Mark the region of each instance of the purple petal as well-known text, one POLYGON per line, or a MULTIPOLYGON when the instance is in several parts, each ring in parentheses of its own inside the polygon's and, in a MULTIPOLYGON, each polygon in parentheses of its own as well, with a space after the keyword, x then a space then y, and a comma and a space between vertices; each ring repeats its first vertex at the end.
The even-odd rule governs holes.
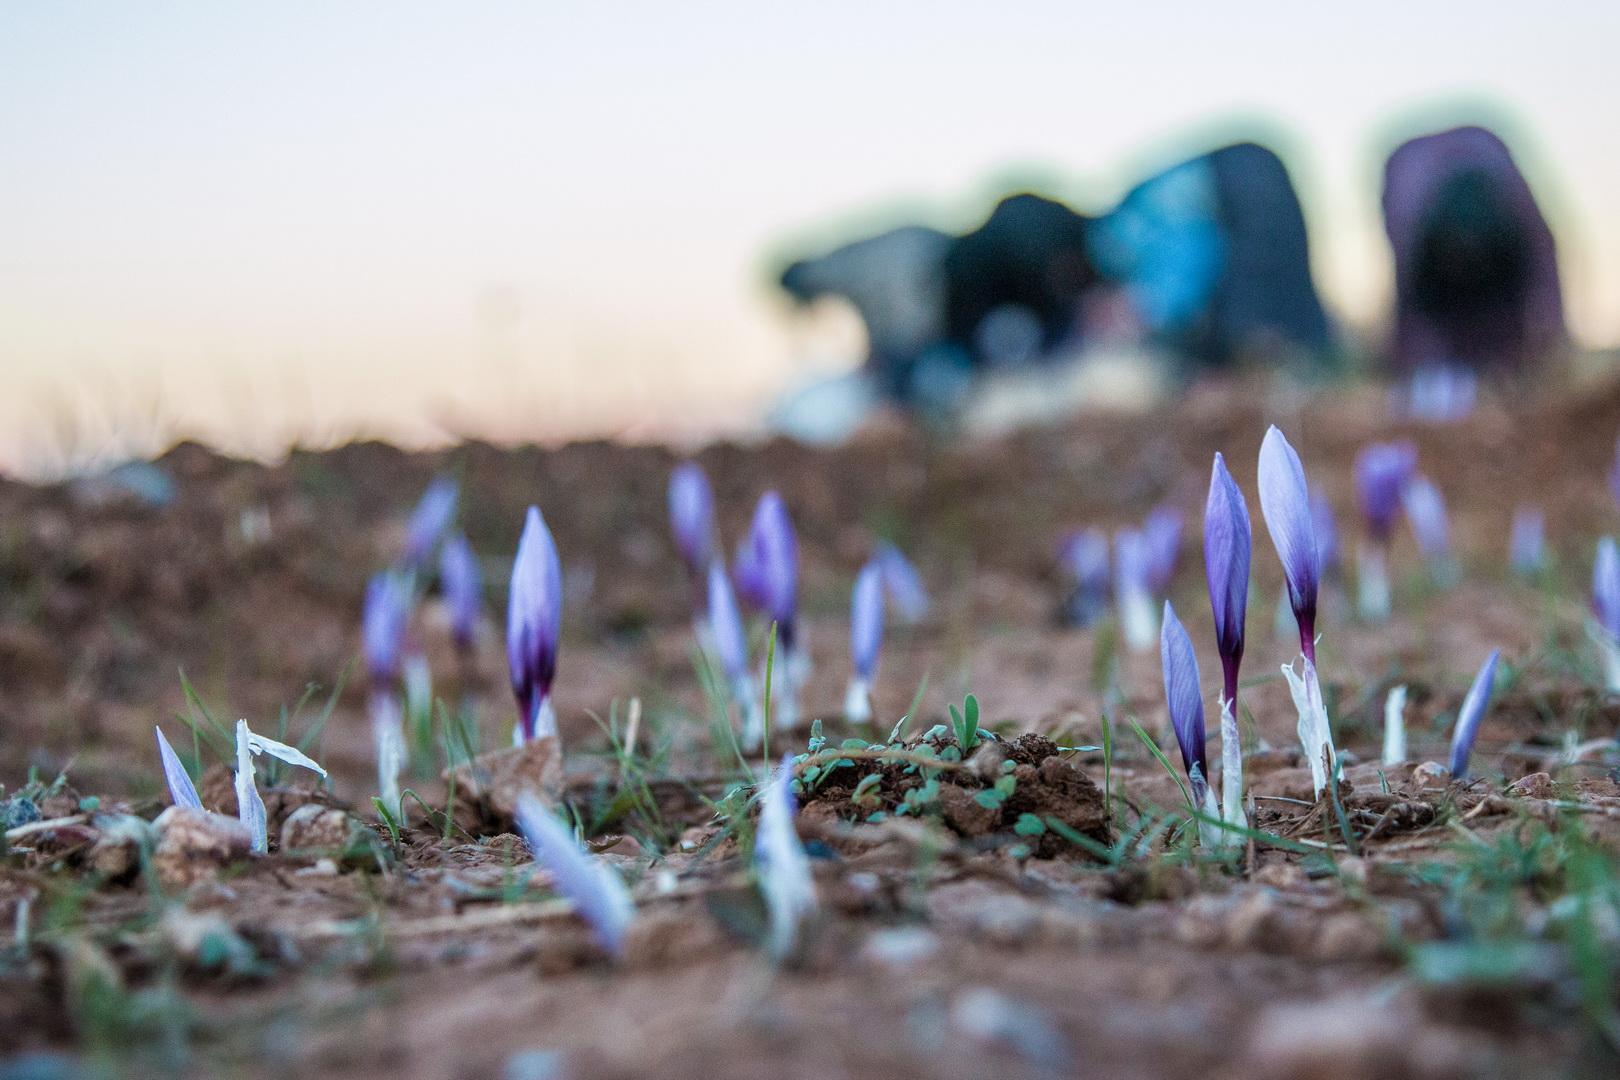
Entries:
POLYGON ((766 491, 757 504, 749 533, 738 553, 736 561, 736 578, 739 591, 747 602, 760 609, 778 625, 778 634, 784 646, 792 648, 796 616, 798 573, 798 558, 796 536, 785 505, 777 491, 766 491))
POLYGON ((1544 514, 1536 507, 1522 506, 1516 509, 1511 525, 1509 561, 1512 569, 1521 574, 1533 574, 1542 569, 1545 563, 1545 527, 1544 514))
POLYGON ((1402 502, 1419 548, 1428 559, 1443 559, 1449 556, 1450 548, 1449 526, 1444 500, 1437 488, 1424 476, 1416 474, 1409 479, 1403 491, 1402 502))
POLYGON ((1358 452, 1353 468, 1358 501, 1370 535, 1381 542, 1387 542, 1395 521, 1401 511, 1402 493, 1416 466, 1416 450, 1409 442, 1368 444, 1358 452))
POLYGON ((362 648, 369 675, 374 684, 391 682, 399 676, 401 654, 414 591, 414 581, 409 573, 395 570, 375 574, 368 583, 363 605, 362 620, 362 648))
POLYGON ((1340 550, 1337 525, 1333 509, 1329 500, 1318 492, 1311 492, 1312 517, 1318 552, 1319 563, 1324 572, 1339 565, 1340 559, 1340 550))
POLYGON ((1231 663, 1233 678, 1244 649, 1244 630, 1252 545, 1251 525, 1244 496, 1230 474, 1220 453, 1215 454, 1204 521, 1204 549, 1207 582, 1220 656, 1231 663))
POLYGON ((677 465, 671 474, 668 489, 668 504, 672 530, 678 550, 691 575, 704 574, 713 557, 714 535, 714 502, 711 485, 704 471, 694 462, 687 461, 677 465))
POLYGON ((1500 649, 1492 651, 1479 671, 1458 712, 1451 751, 1450 770, 1454 779, 1466 778, 1469 759, 1480 723, 1487 709, 1492 691, 1495 671, 1500 653, 1500 649))
POLYGON ((1613 537, 1605 536, 1599 541, 1593 572, 1592 601, 1594 614, 1599 624, 1613 639, 1620 641, 1620 552, 1613 537))
POLYGON ((1308 657, 1313 653, 1308 644, 1313 635, 1320 567, 1305 475, 1299 457, 1280 431, 1273 425, 1265 435, 1259 457, 1258 484, 1263 515, 1286 577, 1291 606, 1301 630, 1302 644, 1308 657))
POLYGON ((1144 521, 1142 531, 1147 561, 1147 583, 1150 594, 1160 596, 1166 592, 1172 580, 1179 558, 1185 517, 1180 510, 1168 505, 1153 509, 1144 521))
POLYGON ((716 560, 710 564, 708 575, 708 616, 715 649, 727 677, 734 683, 748 673, 747 644, 742 621, 730 581, 720 561, 716 560))
POLYGON ((560 562, 553 539, 538 508, 529 507, 513 567, 509 593, 507 643, 510 681, 520 709, 520 729, 526 738, 533 737, 538 710, 550 692, 555 672, 561 618, 562 590, 560 562))
POLYGON ((430 483, 412 514, 407 529, 403 560, 409 567, 418 568, 426 566, 431 552, 454 518, 459 495, 459 485, 452 477, 440 476, 430 483))
POLYGON ((156 728, 156 735, 162 768, 173 805, 202 810, 200 798, 193 783, 180 760, 160 728, 156 728))
POLYGON ((1101 530, 1091 528, 1074 532, 1065 538, 1059 549, 1059 561, 1076 583, 1084 587, 1099 587, 1106 590, 1110 562, 1108 538, 1101 530))
POLYGON ((1116 599, 1134 591, 1149 593, 1147 582, 1148 572, 1148 560, 1145 543, 1141 533, 1133 529, 1120 529, 1114 537, 1114 583, 1116 599))
POLYGON ((1161 628, 1161 658, 1166 697, 1172 724, 1183 759, 1185 769, 1192 785, 1195 805, 1202 806, 1204 789, 1208 781, 1205 725, 1198 666, 1191 640, 1170 603, 1165 601, 1161 628))
POLYGON ((917 623, 927 616, 930 604, 928 595, 916 570, 894 544, 885 542, 879 545, 876 552, 877 564, 881 571, 883 584, 901 619, 907 623, 917 623))
POLYGON ((482 610, 482 577, 477 560, 465 536, 458 532, 449 537, 441 549, 440 558, 440 585, 450 617, 452 635, 458 647, 464 650, 472 648, 482 610))
POLYGON ((875 674, 884 628, 884 602, 881 568, 876 562, 868 562, 859 573, 852 592, 851 623, 851 646, 854 670, 860 678, 870 681, 875 674))
POLYGON ((622 955, 625 933, 634 916, 634 904, 624 882, 613 869, 582 849, 572 834, 535 794, 526 791, 518 796, 515 817, 521 833, 539 863, 550 875, 556 891, 574 905, 576 911, 590 926, 599 943, 615 956, 622 955))

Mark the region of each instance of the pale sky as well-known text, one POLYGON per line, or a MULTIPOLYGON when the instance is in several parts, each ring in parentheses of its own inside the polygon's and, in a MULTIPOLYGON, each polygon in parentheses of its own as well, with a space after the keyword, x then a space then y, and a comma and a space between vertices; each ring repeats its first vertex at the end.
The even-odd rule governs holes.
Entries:
POLYGON ((1145 171, 1257 120, 1276 133, 1307 205, 1319 282, 1333 311, 1359 326, 1377 320, 1389 284, 1376 192, 1383 152, 1418 107, 1435 106, 1442 121, 1469 119, 1474 102, 1514 121, 1507 134, 1559 233, 1572 324, 1587 345, 1620 343, 1620 141, 1613 60, 1620 10, 1616 3, 1360 3, 1352 15, 1296 4, 801 4, 447 4, 9 3, 0 14, 0 468, 49 468, 66 449, 141 447, 178 429, 260 453, 294 437, 326 443, 362 431, 419 442, 456 430, 541 440, 609 431, 636 437, 746 430, 764 403, 827 352, 772 292, 770 274, 797 243, 821 248, 902 213, 967 226, 1011 177, 1050 177, 1060 192, 1099 208, 1145 171))

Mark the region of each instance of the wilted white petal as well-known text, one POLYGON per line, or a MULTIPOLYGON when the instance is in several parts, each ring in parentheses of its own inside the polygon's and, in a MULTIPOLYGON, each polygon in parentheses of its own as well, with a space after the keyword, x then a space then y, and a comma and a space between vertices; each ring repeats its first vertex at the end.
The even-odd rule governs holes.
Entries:
POLYGON ((817 902, 808 857, 794 827, 795 802, 791 789, 793 772, 791 755, 786 755, 768 784, 761 801, 758 831, 755 839, 754 858, 769 917, 771 953, 779 959, 788 955, 796 944, 800 923, 817 909, 817 902))
POLYGON ((628 890, 616 871, 582 849, 574 837, 535 794, 525 791, 518 798, 515 817, 520 831, 535 857, 551 877, 557 892, 572 902, 577 912, 591 927, 601 945, 616 955, 622 952, 625 933, 634 916, 634 905, 628 890))

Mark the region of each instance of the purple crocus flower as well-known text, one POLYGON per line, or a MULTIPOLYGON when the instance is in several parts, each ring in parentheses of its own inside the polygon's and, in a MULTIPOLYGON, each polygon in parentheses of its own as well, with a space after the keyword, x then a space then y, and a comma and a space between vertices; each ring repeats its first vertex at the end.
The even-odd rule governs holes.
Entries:
POLYGON ((869 682, 875 673, 882 641, 884 614, 884 599, 881 568, 874 562, 868 562, 859 573, 852 592, 851 621, 851 647, 854 670, 858 679, 869 682))
POLYGON ((1224 679, 1224 701, 1235 707, 1239 671, 1244 649, 1244 633, 1251 558, 1251 525, 1244 496, 1229 472, 1221 454, 1215 453, 1204 521, 1204 550, 1207 582, 1224 679))
POLYGON ((1620 503, 1620 437, 1617 437, 1614 460, 1608 475, 1608 483, 1611 494, 1617 503, 1620 503))
POLYGON ((1180 510, 1164 504, 1152 510, 1145 519, 1141 530, 1145 547, 1147 583, 1148 591, 1155 596, 1162 596, 1168 589, 1179 560, 1185 518, 1180 510))
POLYGON ((1540 572, 1545 566, 1545 526, 1544 515, 1538 507, 1520 506, 1515 511, 1511 526, 1509 560, 1511 569, 1520 575, 1532 576, 1540 572))
POLYGON ((201 800, 191 779, 179 758, 160 728, 155 728, 161 764, 173 805, 202 810, 201 800))
POLYGON ((1072 626, 1087 627, 1106 609, 1108 596, 1110 559, 1108 537, 1099 529, 1089 528, 1074 532, 1065 538, 1059 549, 1059 561, 1073 581, 1074 588, 1065 607, 1065 617, 1072 626))
POLYGON ((875 552, 876 562, 881 572, 882 583, 900 618, 907 623, 917 623, 926 617, 930 606, 929 597, 916 570, 895 545, 889 542, 881 542, 875 552))
POLYGON ((482 578, 478 562, 465 536, 458 532, 448 538, 440 550, 440 584, 450 619, 452 636, 457 648, 465 653, 472 651, 482 610, 482 578))
POLYGON ((1340 568, 1341 552, 1335 515, 1330 501, 1319 492, 1313 491, 1310 496, 1312 519, 1317 545, 1319 561, 1324 574, 1331 574, 1340 568))
POLYGON ((1471 686, 1458 712, 1451 749, 1450 770, 1454 779, 1466 779, 1469 759, 1480 723, 1487 709, 1492 691, 1495 672, 1500 653, 1500 649, 1492 651, 1483 664, 1471 686))
POLYGON ((431 482, 414 510, 408 523, 402 560, 407 566, 417 569, 427 566, 430 555, 454 518, 459 495, 459 485, 452 477, 440 476, 431 482))
POLYGON ((374 687, 388 685, 399 677, 404 639, 414 592, 414 583, 411 574, 397 570, 389 570, 374 575, 368 583, 363 604, 362 621, 362 649, 369 677, 374 687))
POLYGON ((707 606, 709 637, 717 653, 734 701, 742 712, 743 741, 752 745, 764 724, 748 662, 746 635, 731 582, 720 560, 716 559, 710 565, 708 573, 707 606))
POLYGON ((1442 571, 1450 561, 1450 533, 1444 499, 1433 483, 1420 474, 1415 474, 1408 481, 1403 491, 1402 502, 1418 546, 1434 568, 1442 571))
POLYGON ((1160 651, 1166 697, 1171 721, 1191 788, 1195 807, 1203 809, 1208 782, 1205 724, 1197 659, 1189 635, 1177 617, 1170 602, 1164 602, 1160 634, 1160 651))
POLYGON ((537 506, 528 509, 513 568, 509 593, 507 641, 510 680, 520 711, 520 721, 513 738, 520 744, 541 737, 556 736, 556 722, 549 698, 556 666, 560 629, 562 594, 561 566, 554 541, 537 506))
POLYGON ((692 580, 702 580, 713 557, 715 532, 714 515, 714 499, 710 483, 702 468, 693 461, 679 463, 671 472, 668 489, 668 503, 671 525, 677 548, 692 580))
POLYGON ((793 648, 797 601, 798 559, 796 536, 785 503, 774 489, 765 493, 758 502, 749 532, 736 556, 734 572, 739 592, 745 601, 762 611, 777 624, 779 641, 786 650, 793 648))
POLYGON ((1592 606, 1595 618, 1600 628, 1606 632, 1611 641, 1620 642, 1620 551, 1613 537, 1605 536, 1599 542, 1594 566, 1592 590, 1592 606))
POLYGON ((1278 428, 1271 426, 1265 436, 1259 456, 1258 483, 1263 516, 1284 571, 1290 602, 1299 630, 1302 654, 1315 666, 1314 629, 1320 573, 1320 562, 1305 475, 1299 457, 1278 428))
POLYGON ((1114 541, 1114 595, 1122 631, 1129 646, 1139 652, 1151 648, 1155 630, 1151 594, 1148 585, 1148 558, 1142 533, 1133 529, 1122 529, 1116 533, 1114 541))
POLYGON ((1402 508, 1402 493, 1416 466, 1416 449, 1408 442, 1371 443, 1360 450, 1354 462, 1355 485, 1359 504, 1370 536, 1380 544, 1387 545, 1395 522, 1402 508))
POLYGON ((557 892, 572 903, 576 912, 590 927, 599 944, 616 957, 622 955, 626 933, 634 917, 634 903, 623 881, 612 868, 584 850, 572 834, 534 793, 525 791, 518 796, 515 817, 520 831, 538 863, 547 871, 557 892))

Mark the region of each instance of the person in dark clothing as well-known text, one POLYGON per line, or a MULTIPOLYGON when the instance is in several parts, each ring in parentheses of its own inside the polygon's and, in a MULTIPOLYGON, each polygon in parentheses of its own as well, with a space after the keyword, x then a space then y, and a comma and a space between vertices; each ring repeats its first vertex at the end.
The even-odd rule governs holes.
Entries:
POLYGON ((1383 213, 1395 264, 1394 365, 1404 373, 1453 368, 1479 373, 1524 371, 1562 350, 1567 340, 1554 238, 1527 183, 1501 138, 1481 127, 1462 127, 1407 140, 1390 155, 1384 172, 1383 213))

